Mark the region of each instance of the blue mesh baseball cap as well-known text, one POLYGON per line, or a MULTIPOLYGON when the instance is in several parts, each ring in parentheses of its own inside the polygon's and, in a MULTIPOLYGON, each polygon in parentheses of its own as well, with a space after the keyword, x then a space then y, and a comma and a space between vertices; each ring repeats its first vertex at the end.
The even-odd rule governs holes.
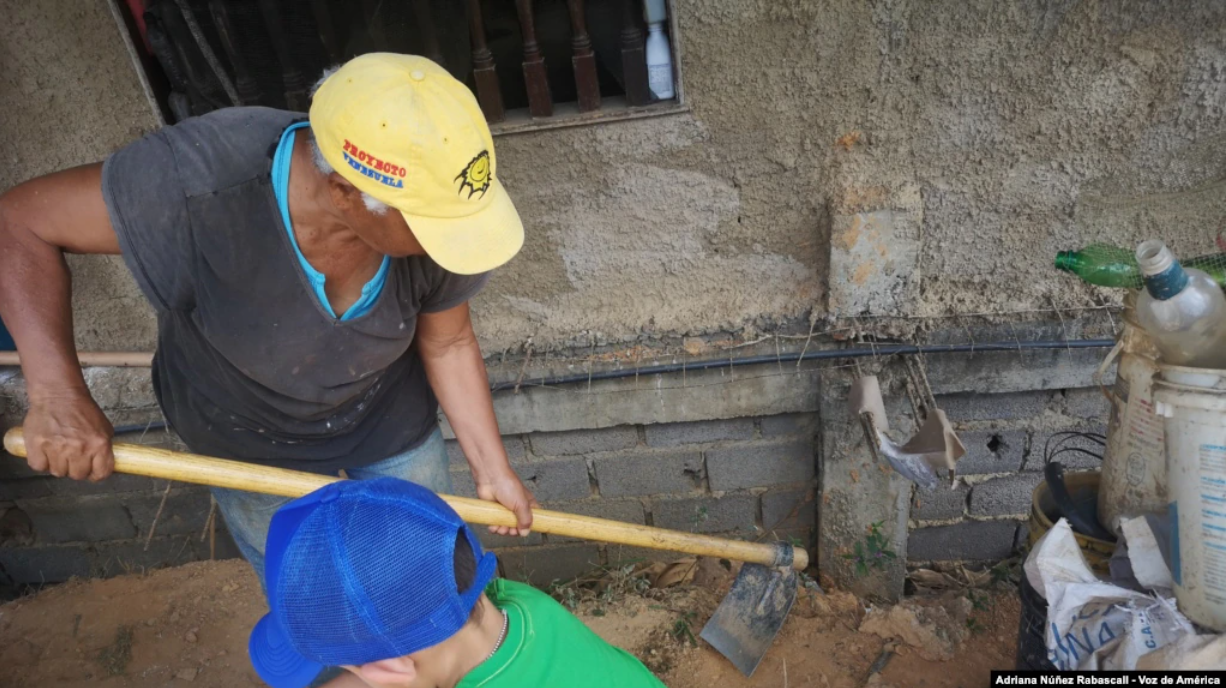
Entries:
POLYGON ((274 688, 304 688, 327 666, 358 665, 413 653, 440 643, 461 630, 497 566, 493 554, 484 553, 475 534, 443 500, 424 487, 392 477, 366 481, 338 481, 281 507, 272 519, 266 544, 265 574, 270 610, 255 626, 249 640, 249 655, 259 676, 274 688), (475 581, 467 590, 457 592, 453 557, 457 535, 463 533, 477 561, 475 581))

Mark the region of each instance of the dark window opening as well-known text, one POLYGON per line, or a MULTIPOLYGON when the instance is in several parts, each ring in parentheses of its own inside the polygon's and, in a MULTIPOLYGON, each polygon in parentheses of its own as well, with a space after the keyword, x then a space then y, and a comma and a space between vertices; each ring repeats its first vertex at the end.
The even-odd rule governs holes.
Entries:
POLYGON ((579 113, 647 106, 657 102, 648 85, 645 42, 648 36, 642 0, 310 0, 125 0, 128 24, 160 102, 172 122, 232 105, 255 105, 303 111, 308 108, 310 89, 326 68, 367 52, 382 51, 424 55, 436 61, 475 92, 489 122, 512 118, 547 122, 579 113))

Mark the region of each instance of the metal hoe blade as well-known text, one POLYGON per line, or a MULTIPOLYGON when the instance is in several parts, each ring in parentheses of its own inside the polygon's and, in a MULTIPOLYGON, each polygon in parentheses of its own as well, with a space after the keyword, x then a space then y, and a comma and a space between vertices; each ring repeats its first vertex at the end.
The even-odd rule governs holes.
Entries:
POLYGON ((752 675, 784 623, 797 595, 797 576, 790 566, 769 567, 758 564, 744 564, 730 591, 701 632, 700 636, 729 660, 747 677, 752 675))

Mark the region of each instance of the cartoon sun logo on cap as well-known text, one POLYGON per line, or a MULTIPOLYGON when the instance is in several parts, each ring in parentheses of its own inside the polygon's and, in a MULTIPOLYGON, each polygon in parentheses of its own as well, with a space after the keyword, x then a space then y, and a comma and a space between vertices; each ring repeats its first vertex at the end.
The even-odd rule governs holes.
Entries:
POLYGON ((468 199, 479 192, 483 196, 490 186, 491 175, 490 158, 488 151, 484 150, 471 160, 455 180, 460 182, 459 192, 463 193, 466 186, 469 190, 468 199))

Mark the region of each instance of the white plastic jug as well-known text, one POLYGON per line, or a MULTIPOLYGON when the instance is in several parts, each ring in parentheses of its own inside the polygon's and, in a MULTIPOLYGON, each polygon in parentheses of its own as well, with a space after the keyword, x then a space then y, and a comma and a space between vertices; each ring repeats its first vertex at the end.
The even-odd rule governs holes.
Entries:
POLYGON ((1154 412, 1153 381, 1158 369, 1158 351, 1153 342, 1137 322, 1134 308, 1136 297, 1131 291, 1125 299, 1122 330, 1116 346, 1103 362, 1096 377, 1100 378, 1114 360, 1118 360, 1117 377, 1112 390, 1106 392, 1111 402, 1097 509, 1099 521, 1118 536, 1120 518, 1166 511, 1168 502, 1163 420, 1154 412))
POLYGON ((1165 419, 1171 526, 1171 569, 1176 584, 1175 593, 1179 608, 1191 620, 1218 631, 1226 631, 1226 370, 1197 369, 1162 366, 1155 384, 1156 411, 1165 419))

